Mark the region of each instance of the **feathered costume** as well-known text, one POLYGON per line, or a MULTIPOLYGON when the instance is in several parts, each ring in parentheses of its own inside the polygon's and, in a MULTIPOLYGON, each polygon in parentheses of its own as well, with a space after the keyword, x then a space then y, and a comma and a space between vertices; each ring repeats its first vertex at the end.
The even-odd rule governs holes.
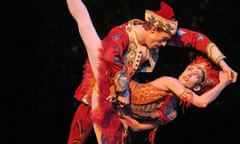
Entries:
MULTIPOLYGON (((114 27, 104 39, 100 40, 94 28, 86 8, 82 2, 77 0, 68 0, 68 7, 73 16, 78 23, 78 26, 81 37, 87 49, 88 57, 84 66, 84 73, 82 81, 76 91, 74 96, 77 100, 82 101, 75 114, 71 126, 68 144, 83 144, 93 126, 97 136, 98 142, 104 144, 124 144, 124 132, 117 113, 117 108, 106 100, 109 95, 115 92, 125 95, 129 95, 129 78, 135 73, 139 71, 151 72, 155 66, 158 56, 158 51, 157 49, 149 51, 149 62, 146 66, 141 63, 142 53, 139 49, 139 46, 134 28, 135 24, 143 23, 143 21, 135 19, 127 22, 119 26, 114 27), (111 91, 112 86, 115 90, 111 91)), ((145 20, 157 26, 161 26, 162 30, 174 35, 171 44, 175 46, 191 46, 209 55, 216 63, 224 57, 221 52, 217 49, 216 45, 209 40, 205 35, 189 30, 181 28, 176 31, 177 25, 177 21, 173 19, 174 15, 172 8, 162 1, 161 6, 161 10, 154 12, 146 9, 145 20), (216 48, 218 53, 215 52, 216 48)), ((135 104, 140 103, 137 99, 135 104)), ((164 104, 170 102, 170 99, 164 104)), ((162 117, 166 117, 164 113, 162 117)), ((148 96, 151 100, 151 95, 148 96)))

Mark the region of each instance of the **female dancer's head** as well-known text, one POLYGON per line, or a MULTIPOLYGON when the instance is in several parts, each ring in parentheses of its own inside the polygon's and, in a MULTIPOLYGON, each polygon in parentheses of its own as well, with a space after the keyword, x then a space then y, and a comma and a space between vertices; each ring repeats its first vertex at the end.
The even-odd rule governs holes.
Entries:
POLYGON ((202 56, 198 56, 192 61, 180 75, 178 78, 179 80, 184 86, 197 92, 201 90, 201 92, 205 91, 209 88, 213 86, 217 83, 218 83, 218 71, 215 69, 214 68, 211 62, 202 56))

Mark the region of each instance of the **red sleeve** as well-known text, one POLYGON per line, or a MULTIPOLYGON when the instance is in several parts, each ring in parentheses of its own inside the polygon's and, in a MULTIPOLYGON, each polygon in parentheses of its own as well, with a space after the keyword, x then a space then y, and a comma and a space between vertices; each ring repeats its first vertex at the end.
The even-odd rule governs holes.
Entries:
POLYGON ((129 43, 129 39, 128 35, 125 30, 125 26, 118 26, 114 28, 109 32, 109 33, 103 40, 104 54, 104 61, 106 62, 111 73, 111 76, 113 76, 123 68, 123 56, 126 49, 127 51, 129 43))
POLYGON ((212 42, 206 35, 199 32, 194 31, 184 28, 179 28, 176 33, 176 34, 173 38, 173 45, 179 47, 193 47, 193 48, 202 52, 206 54, 207 54, 207 48, 208 44, 212 43, 212 42))
MULTIPOLYGON (((111 93, 111 89, 109 89, 113 86, 114 82, 112 79, 115 75, 117 73, 121 71, 123 66, 123 57, 124 53, 128 48, 129 42, 129 38, 124 26, 117 26, 119 27, 114 27, 109 33, 102 41, 102 48, 99 49, 99 60, 98 71, 99 75, 97 80, 96 81, 98 86, 98 90, 97 91, 99 95, 100 96, 96 99, 98 104, 97 108, 92 109, 91 114, 91 120, 95 123, 100 126, 100 130, 102 131, 102 139, 107 140, 104 142, 109 143, 113 143, 115 142, 116 134, 118 137, 118 132, 122 132, 120 128, 121 128, 121 124, 119 120, 119 117, 117 113, 113 112, 113 104, 106 100, 106 99, 111 93)), ((123 133, 119 133, 120 135, 123 133)))

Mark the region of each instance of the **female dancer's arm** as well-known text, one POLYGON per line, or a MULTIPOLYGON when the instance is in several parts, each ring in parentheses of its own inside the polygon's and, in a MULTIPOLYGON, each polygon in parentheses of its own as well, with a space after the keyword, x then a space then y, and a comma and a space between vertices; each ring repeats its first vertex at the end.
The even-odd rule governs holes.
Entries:
MULTIPOLYGON (((188 88, 186 92, 182 93, 184 92, 182 91, 187 89, 176 79, 171 77, 166 77, 168 76, 161 77, 151 82, 150 83, 160 89, 174 92, 176 95, 182 99, 185 95, 187 99, 183 99, 190 102, 194 105, 201 108, 205 108, 208 104, 215 100, 226 86, 228 86, 231 82, 231 77, 230 79, 227 72, 223 72, 221 71, 219 75, 220 82, 215 86, 215 87, 199 96, 188 88)), ((140 131, 152 129, 156 127, 157 125, 153 123, 141 123, 134 119, 123 114, 122 119, 121 117, 121 122, 128 125, 134 131, 140 131)))
POLYGON ((180 82, 180 81, 174 78, 165 76, 166 77, 162 77, 151 82, 151 84, 152 84, 160 89, 171 91, 176 94, 179 98, 189 102, 195 106, 196 106, 200 108, 204 108, 210 103, 216 99, 225 87, 229 85, 231 82, 231 78, 229 78, 229 76, 227 72, 220 71, 219 77, 220 81, 217 85, 208 91, 200 95, 198 95, 194 92, 191 90, 184 87, 180 82))

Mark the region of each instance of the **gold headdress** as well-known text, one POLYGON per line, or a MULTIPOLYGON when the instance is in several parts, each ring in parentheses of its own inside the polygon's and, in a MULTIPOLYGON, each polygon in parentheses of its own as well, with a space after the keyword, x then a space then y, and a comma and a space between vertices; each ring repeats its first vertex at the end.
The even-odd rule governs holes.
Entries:
POLYGON ((160 5, 161 9, 159 11, 155 11, 155 12, 150 10, 146 10, 145 13, 145 21, 146 21, 154 25, 160 29, 161 29, 166 32, 172 35, 174 35, 176 32, 178 26, 178 22, 176 19, 175 21, 173 9, 167 4, 163 2, 161 2, 160 5))
POLYGON ((202 69, 204 72, 204 79, 202 83, 200 84, 202 88, 201 89, 200 93, 206 92, 208 90, 215 86, 219 81, 219 72, 213 65, 211 61, 206 58, 202 56, 197 56, 192 62, 191 64, 194 65, 199 65, 202 69))

